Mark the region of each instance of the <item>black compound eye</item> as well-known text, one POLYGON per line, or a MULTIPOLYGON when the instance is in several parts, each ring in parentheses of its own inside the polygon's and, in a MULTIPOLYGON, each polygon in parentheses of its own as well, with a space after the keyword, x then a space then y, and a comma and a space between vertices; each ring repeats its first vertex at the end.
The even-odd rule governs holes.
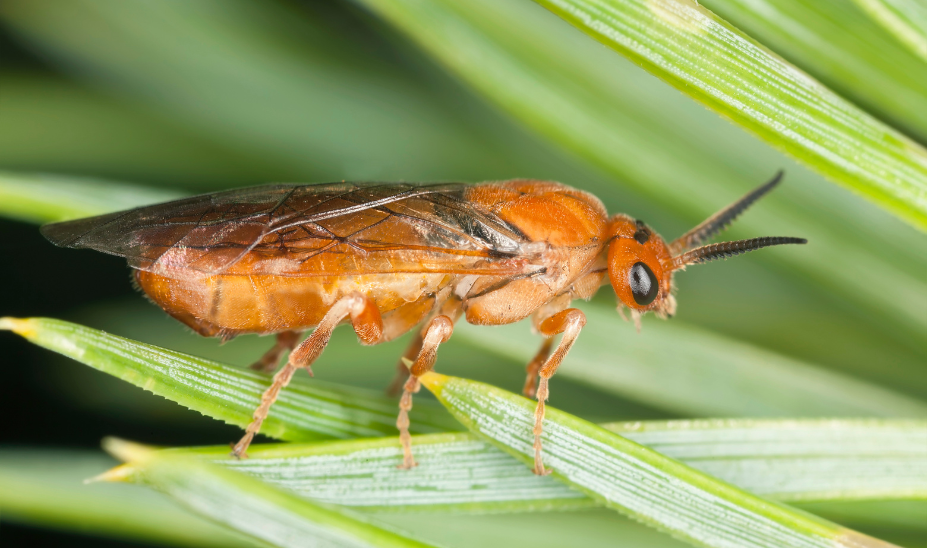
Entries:
POLYGON ((653 272, 647 265, 642 262, 637 262, 631 268, 628 275, 628 282, 633 296, 636 303, 640 305, 647 305, 653 302, 657 295, 659 289, 657 280, 653 272))

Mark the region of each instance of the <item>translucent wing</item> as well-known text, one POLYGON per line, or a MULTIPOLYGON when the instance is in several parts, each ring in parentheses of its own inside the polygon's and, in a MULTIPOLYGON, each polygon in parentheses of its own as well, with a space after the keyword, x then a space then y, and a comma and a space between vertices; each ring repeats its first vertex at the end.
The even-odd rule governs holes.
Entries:
POLYGON ((56 245, 78 248, 89 248, 126 258, 131 266, 147 271, 190 270, 210 274, 325 276, 397 272, 438 272, 506 275, 525 272, 526 264, 520 250, 526 239, 518 230, 465 198, 470 185, 459 183, 419 185, 397 183, 375 184, 336 183, 315 185, 270 185, 209 194, 102 216, 43 226, 42 233, 56 245))

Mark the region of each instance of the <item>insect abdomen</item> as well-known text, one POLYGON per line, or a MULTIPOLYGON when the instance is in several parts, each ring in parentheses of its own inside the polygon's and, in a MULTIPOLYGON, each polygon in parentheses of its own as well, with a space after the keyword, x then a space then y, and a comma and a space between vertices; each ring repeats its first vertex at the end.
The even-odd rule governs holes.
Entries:
POLYGON ((227 337, 245 333, 273 333, 291 330, 306 330, 315 327, 336 300, 354 291, 370 296, 384 315, 418 299, 423 295, 435 293, 446 282, 444 274, 381 274, 340 277, 301 277, 220 275, 210 276, 186 272, 176 277, 138 270, 135 276, 140 287, 154 302, 168 313, 202 335, 227 337))

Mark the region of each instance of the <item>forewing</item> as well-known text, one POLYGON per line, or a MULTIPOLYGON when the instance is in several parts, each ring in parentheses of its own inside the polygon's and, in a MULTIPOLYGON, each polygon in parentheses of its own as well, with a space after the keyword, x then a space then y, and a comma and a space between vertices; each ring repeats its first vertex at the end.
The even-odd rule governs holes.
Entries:
POLYGON ((518 230, 466 200, 467 184, 453 183, 431 185, 334 183, 318 185, 271 185, 209 194, 92 218, 43 226, 42 233, 55 244, 68 247, 89 248, 126 258, 131 266, 144 270, 188 270, 211 274, 269 274, 291 276, 333 276, 384 272, 515 273, 525 269, 519 254, 525 239, 518 230))

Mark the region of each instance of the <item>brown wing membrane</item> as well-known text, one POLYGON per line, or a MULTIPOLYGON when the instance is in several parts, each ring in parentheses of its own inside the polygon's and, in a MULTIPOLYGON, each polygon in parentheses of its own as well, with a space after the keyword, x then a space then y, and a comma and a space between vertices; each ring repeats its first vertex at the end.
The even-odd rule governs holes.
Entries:
POLYGON ((56 245, 77 248, 89 248, 127 258, 130 266, 147 271, 187 269, 209 274, 265 274, 289 276, 331 276, 385 272, 516 273, 525 271, 525 262, 519 255, 524 236, 515 228, 466 200, 467 184, 453 183, 428 185, 335 183, 315 185, 271 185, 214 193, 96 217, 46 225, 41 232, 56 245))

